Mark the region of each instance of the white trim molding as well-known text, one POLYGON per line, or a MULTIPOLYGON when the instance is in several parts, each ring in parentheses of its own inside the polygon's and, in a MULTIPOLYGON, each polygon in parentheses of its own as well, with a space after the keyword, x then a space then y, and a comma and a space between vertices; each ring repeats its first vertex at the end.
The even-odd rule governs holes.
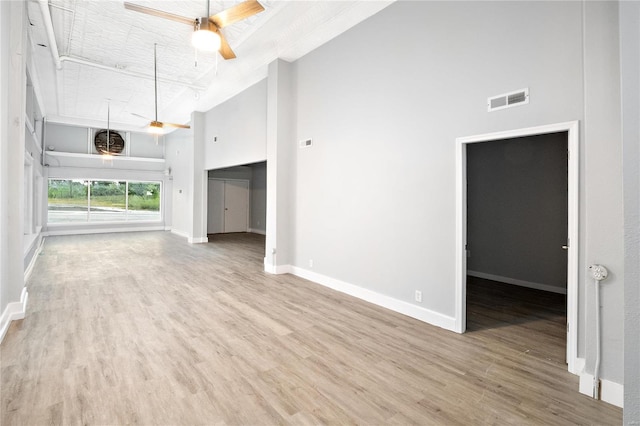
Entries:
MULTIPOLYGON (((624 385, 604 379, 600 379, 600 399, 603 401, 621 408, 623 408, 624 394, 624 385)), ((582 372, 579 376, 579 392, 590 397, 594 398, 593 391, 594 391, 593 382, 594 377, 593 374, 582 372)))
POLYGON ((289 273, 308 280, 315 283, 349 295, 376 305, 421 321, 451 331, 455 331, 455 318, 379 293, 359 286, 298 267, 289 265, 272 266, 265 263, 265 271, 278 274, 289 273))
POLYGON ((264 259, 264 271, 271 274, 281 274, 292 273, 292 267, 289 265, 273 265, 269 262, 268 261, 266 256, 264 259))
POLYGON ((0 317, 0 344, 5 336, 10 326, 12 321, 24 319, 26 313, 26 309, 28 298, 28 292, 26 287, 23 287, 20 300, 19 302, 13 302, 8 304, 0 317))
POLYGON ((466 277, 467 273, 466 246, 467 242, 466 191, 467 178, 466 173, 466 146, 470 143, 484 142, 561 132, 568 132, 568 188, 567 285, 567 355, 568 371, 574 374, 579 374, 577 367, 578 323, 578 283, 579 207, 579 120, 567 122, 457 138, 455 145, 456 188, 456 248, 455 257, 456 261, 455 306, 455 331, 462 333, 466 330, 466 277))
POLYGON ((208 237, 204 236, 206 237, 188 237, 188 243, 192 244, 207 243, 208 243, 208 237))
POLYGON ((60 228, 56 229, 50 226, 47 231, 43 232, 43 236, 53 236, 76 235, 96 234, 111 233, 136 232, 157 231, 164 231, 164 226, 151 226, 147 227, 114 228, 94 228, 76 229, 70 228, 66 229, 60 228))
POLYGON ((495 275, 476 271, 467 270, 467 275, 475 277, 499 282, 513 285, 556 293, 563 294, 567 294, 566 288, 562 287, 554 286, 546 284, 527 281, 513 278, 495 275))

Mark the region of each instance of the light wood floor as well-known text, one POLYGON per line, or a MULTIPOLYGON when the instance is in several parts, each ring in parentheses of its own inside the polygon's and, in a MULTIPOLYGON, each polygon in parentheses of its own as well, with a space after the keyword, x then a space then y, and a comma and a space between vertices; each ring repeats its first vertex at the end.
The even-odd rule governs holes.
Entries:
MULTIPOLYGON (((48 238, 28 285, 30 297, 26 319, 13 323, 1 347, 1 421, 2 425, 87 424, 115 425, 126 424, 404 424, 621 424, 621 410, 578 393, 578 378, 567 373, 562 357, 562 313, 527 313, 528 319, 506 323, 510 304, 500 302, 495 310, 481 290, 477 302, 469 301, 469 332, 459 336, 288 275, 275 276, 262 272, 263 238, 255 235, 215 236, 210 244, 188 245, 183 239, 166 232, 113 234, 48 238)), ((515 313, 527 311, 520 306, 515 313)))

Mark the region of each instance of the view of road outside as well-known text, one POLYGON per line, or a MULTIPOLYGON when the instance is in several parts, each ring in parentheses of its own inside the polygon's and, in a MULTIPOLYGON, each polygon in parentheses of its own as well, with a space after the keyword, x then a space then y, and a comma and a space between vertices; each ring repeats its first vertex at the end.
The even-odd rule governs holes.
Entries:
POLYGON ((102 222, 143 221, 157 221, 161 220, 160 209, 160 196, 161 188, 159 182, 94 181, 86 180, 68 180, 50 179, 48 190, 48 223, 102 222))

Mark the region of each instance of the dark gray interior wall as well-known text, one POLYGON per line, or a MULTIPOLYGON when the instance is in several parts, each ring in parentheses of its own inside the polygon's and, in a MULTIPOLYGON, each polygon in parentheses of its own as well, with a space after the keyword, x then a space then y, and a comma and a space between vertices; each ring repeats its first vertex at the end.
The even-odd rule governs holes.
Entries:
POLYGON ((233 179, 252 180, 252 168, 249 166, 238 166, 234 167, 214 170, 210 170, 208 173, 208 178, 225 179, 233 179))
POLYGON ((253 179, 252 177, 250 188, 250 229, 255 232, 264 233, 266 230, 266 162, 262 162, 251 165, 253 179))
POLYGON ((561 246, 567 243, 567 134, 563 132, 552 134, 472 144, 467 145, 467 241, 471 256, 468 260, 468 270, 505 278, 566 289, 567 264, 566 253, 561 246))

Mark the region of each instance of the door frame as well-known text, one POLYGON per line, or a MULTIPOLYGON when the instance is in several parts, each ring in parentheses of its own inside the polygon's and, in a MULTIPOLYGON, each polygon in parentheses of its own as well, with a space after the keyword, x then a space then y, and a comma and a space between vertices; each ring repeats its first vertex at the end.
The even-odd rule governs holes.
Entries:
POLYGON ((578 374, 577 358, 578 291, 579 203, 579 120, 567 122, 512 130, 457 138, 455 148, 456 168, 456 269, 455 290, 456 294, 455 317, 455 332, 464 333, 466 328, 466 283, 467 261, 466 255, 467 233, 467 195, 466 186, 467 178, 466 173, 467 165, 466 146, 471 143, 495 141, 499 140, 561 132, 568 132, 568 182, 567 289, 567 355, 568 371, 574 374, 578 374))

